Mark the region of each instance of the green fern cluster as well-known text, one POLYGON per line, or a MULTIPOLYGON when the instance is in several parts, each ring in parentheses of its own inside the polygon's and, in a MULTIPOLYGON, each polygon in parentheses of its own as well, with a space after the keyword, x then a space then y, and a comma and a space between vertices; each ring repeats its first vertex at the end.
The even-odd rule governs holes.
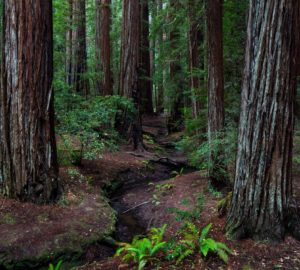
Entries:
POLYGON ((131 262, 132 261, 138 265, 137 269, 140 270, 144 269, 144 268, 149 261, 154 259, 154 256, 166 246, 166 242, 163 241, 164 233, 165 235, 166 225, 162 226, 164 227, 158 228, 151 228, 149 233, 147 237, 141 238, 140 236, 136 236, 131 243, 120 243, 120 248, 116 251, 116 256, 123 256, 123 260, 127 262, 131 262))
POLYGON ((231 254, 231 250, 223 243, 215 241, 213 238, 209 238, 207 237, 212 225, 213 224, 209 224, 200 232, 194 223, 187 221, 181 230, 180 235, 180 241, 172 244, 169 248, 171 252, 167 255, 167 259, 176 259, 176 265, 180 264, 183 260, 192 255, 199 252, 205 257, 210 253, 215 253, 221 259, 226 263, 228 262, 228 254, 231 254))
POLYGON ((199 252, 206 258, 209 253, 214 253, 227 264, 228 260, 228 254, 231 254, 231 250, 223 243, 215 241, 214 239, 208 236, 210 230, 213 224, 209 224, 200 231, 195 224, 187 220, 184 225, 177 234, 179 242, 174 239, 167 242, 163 240, 166 228, 166 224, 161 228, 152 228, 147 236, 148 237, 135 237, 131 243, 120 243, 120 248, 116 251, 116 256, 122 256, 125 262, 133 262, 137 265, 137 269, 140 270, 144 269, 148 262, 156 260, 155 255, 160 252, 164 253, 167 260, 171 261, 176 259, 176 265, 178 265, 188 257, 199 252))

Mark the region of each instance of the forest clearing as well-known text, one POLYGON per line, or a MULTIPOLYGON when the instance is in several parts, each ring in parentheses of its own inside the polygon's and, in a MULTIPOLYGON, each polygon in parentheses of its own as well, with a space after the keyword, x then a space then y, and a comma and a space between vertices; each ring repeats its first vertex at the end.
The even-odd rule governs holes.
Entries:
POLYGON ((1 68, 0 93, 0 269, 24 270, 28 269, 55 270, 105 270, 214 269, 241 270, 268 269, 300 269, 300 114, 299 107, 300 41, 300 1, 296 0, 19 0, 1 0, 0 27, 1 68))

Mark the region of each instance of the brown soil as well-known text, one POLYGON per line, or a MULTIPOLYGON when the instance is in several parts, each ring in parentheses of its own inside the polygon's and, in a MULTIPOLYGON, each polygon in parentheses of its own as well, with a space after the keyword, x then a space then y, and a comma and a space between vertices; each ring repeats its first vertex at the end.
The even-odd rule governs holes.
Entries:
MULTIPOLYGON (((227 266, 214 255, 204 260, 200 255, 193 256, 175 268, 174 262, 170 263, 161 258, 159 265, 154 266, 148 265, 147 269, 233 269, 300 269, 300 242, 288 236, 283 243, 277 244, 258 243, 252 240, 236 241, 227 241, 223 231, 226 218, 219 218, 217 210, 217 204, 220 199, 215 197, 208 189, 207 179, 204 172, 193 172, 188 168, 180 175, 181 168, 186 166, 186 159, 183 154, 173 149, 173 143, 181 134, 177 134, 167 137, 164 118, 146 118, 144 128, 147 151, 135 153, 126 145, 117 153, 105 153, 101 160, 90 161, 84 160, 79 169, 82 176, 70 173, 69 168, 61 168, 61 177, 65 184, 65 194, 58 205, 44 206, 38 206, 26 203, 22 204, 15 201, 2 199, 0 203, 0 259, 6 262, 5 269, 17 262, 23 262, 23 267, 9 269, 34 269, 34 262, 37 269, 42 260, 45 263, 56 260, 64 254, 82 261, 87 264, 76 269, 91 270, 97 269, 104 270, 124 270, 135 269, 133 265, 128 265, 119 258, 112 258, 112 249, 103 244, 103 238, 114 230, 115 221, 112 209, 102 195, 104 189, 110 198, 111 205, 118 213, 119 219, 114 237, 118 240, 129 241, 135 233, 143 233, 151 227, 158 227, 164 224, 168 225, 166 237, 174 236, 180 225, 168 208, 174 207, 185 210, 192 208, 200 194, 204 194, 204 205, 200 218, 195 221, 198 227, 202 228, 209 223, 213 223, 211 234, 216 240, 225 242, 233 251, 227 266), (170 180, 170 175, 175 169, 178 175, 170 180)), ((300 173, 295 171, 295 191, 300 199, 300 173)), ((64 260, 69 261, 65 255, 64 260)))
MULTIPOLYGON (((195 201, 199 194, 203 194, 205 198, 204 209, 200 217, 196 222, 199 228, 202 228, 209 223, 213 223, 213 227, 211 231, 211 236, 217 240, 225 243, 231 248, 233 252, 227 265, 214 256, 204 259, 199 255, 191 257, 180 265, 176 267, 174 262, 170 263, 161 258, 159 265, 149 265, 146 269, 187 269, 230 269, 234 270, 261 269, 300 269, 300 242, 289 236, 288 235, 283 243, 275 244, 256 242, 250 239, 241 241, 230 241, 225 237, 223 229, 226 221, 225 217, 220 218, 217 211, 217 204, 220 199, 207 190, 208 184, 205 172, 193 172, 178 176, 170 180, 166 180, 155 182, 155 185, 145 185, 131 186, 127 191, 122 193, 118 199, 124 210, 132 209, 130 212, 139 222, 141 226, 148 229, 151 227, 161 227, 164 223, 168 225, 166 238, 175 235, 181 223, 175 220, 174 214, 169 212, 168 208, 174 207, 186 210, 193 207, 195 201), (171 188, 163 192, 154 187, 160 185, 170 184, 171 188), (186 198, 191 202, 188 206, 181 204, 186 198)), ((98 262, 78 268, 82 270, 93 270, 97 269, 106 270, 120 270, 135 269, 134 265, 129 265, 125 263, 119 258, 111 258, 107 260, 98 262)), ((296 171, 294 176, 295 184, 294 190, 298 198, 300 198, 300 173, 296 171)), ((159 132, 156 127, 160 125, 156 123, 155 127, 147 127, 147 134, 154 136, 159 136, 159 132)), ((173 139, 166 137, 160 137, 158 141, 168 146, 173 139)))

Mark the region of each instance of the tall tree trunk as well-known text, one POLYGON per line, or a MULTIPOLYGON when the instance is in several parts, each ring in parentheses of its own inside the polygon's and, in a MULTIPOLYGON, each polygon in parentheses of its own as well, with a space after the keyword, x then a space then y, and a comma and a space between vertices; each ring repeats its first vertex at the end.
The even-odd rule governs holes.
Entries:
POLYGON ((228 233, 235 238, 252 237, 267 240, 281 240, 285 232, 285 218, 292 194, 292 155, 294 116, 294 103, 295 97, 297 68, 296 57, 299 46, 299 0, 284 0, 276 1, 272 0, 262 1, 255 0, 250 2, 247 36, 246 62, 242 92, 241 107, 235 182, 231 207, 228 217, 226 228, 228 233))
POLYGON ((72 83, 72 39, 73 33, 72 29, 73 11, 73 0, 68 0, 68 19, 67 21, 68 23, 66 31, 66 61, 65 65, 66 71, 66 83, 69 85, 73 84, 72 83))
POLYGON ((0 104, 1 127, 0 132, 0 189, 1 193, 12 198, 40 203, 53 201, 58 193, 58 171, 54 127, 53 95, 52 82, 53 73, 52 36, 52 6, 51 1, 35 0, 20 1, 10 0, 5 0, 4 37, 4 48, 2 52, 5 57, 2 66, 3 73, 0 104))
POLYGON ((73 11, 72 30, 73 28, 72 35, 72 74, 72 86, 74 91, 82 94, 86 96, 89 94, 89 83, 86 77, 87 67, 87 58, 86 35, 86 11, 85 0, 73 0, 73 11))
POLYGON ((102 80, 97 78, 96 85, 96 91, 102 95, 112 95, 112 83, 111 66, 110 68, 111 60, 111 48, 110 39, 111 17, 111 0, 96 0, 96 35, 95 40, 96 44, 96 71, 102 75, 102 80))
POLYGON ((192 110, 193 118, 198 118, 200 106, 199 98, 200 84, 200 79, 199 75, 195 74, 200 68, 200 46, 204 39, 197 12, 200 5, 203 2, 199 0, 195 1, 189 0, 188 5, 189 27, 189 62, 190 80, 191 96, 192 110))
POLYGON ((181 3, 176 0, 171 0, 170 3, 171 10, 170 15, 170 21, 173 21, 175 18, 175 23, 173 23, 173 28, 169 35, 170 41, 170 45, 172 52, 172 59, 170 63, 170 79, 174 92, 170 98, 171 107, 170 108, 170 115, 168 121, 168 131, 172 132, 180 130, 182 122, 182 110, 184 105, 183 98, 183 94, 182 69, 180 61, 180 55, 178 55, 178 44, 180 37, 179 23, 176 19, 176 13, 178 9, 182 8, 181 3))
POLYGON ((223 48, 222 25, 222 0, 207 0, 207 29, 208 51, 208 135, 210 150, 210 160, 209 177, 212 185, 218 188, 222 188, 227 184, 228 180, 226 169, 223 162, 224 158, 222 146, 220 144, 216 145, 213 143, 222 136, 222 132, 224 128, 224 87, 223 64, 223 48))
POLYGON ((140 5, 141 11, 140 9, 141 23, 141 34, 140 39, 141 37, 140 46, 141 46, 140 50, 140 80, 141 102, 141 112, 149 115, 153 114, 153 110, 152 87, 151 77, 150 54, 149 30, 149 9, 148 0, 140 0, 140 5))
POLYGON ((121 50, 120 84, 120 94, 132 99, 135 107, 136 112, 134 118, 129 125, 125 124, 126 130, 124 131, 130 140, 134 147, 134 149, 143 148, 140 109, 141 95, 139 87, 140 40, 140 9, 139 0, 124 0, 123 3, 122 29, 121 50))
MULTIPOLYGON (((161 78, 157 83, 157 99, 156 110, 159 114, 160 113, 164 111, 164 90, 163 86, 164 78, 164 71, 162 75, 161 74, 161 78)), ((161 56, 163 48, 163 34, 164 34, 162 29, 159 29, 158 32, 158 38, 156 44, 158 58, 161 58, 161 56)), ((156 1, 157 9, 158 14, 160 15, 163 9, 163 5, 162 0, 154 0, 156 1)), ((160 61, 158 61, 158 64, 160 64, 160 61)))

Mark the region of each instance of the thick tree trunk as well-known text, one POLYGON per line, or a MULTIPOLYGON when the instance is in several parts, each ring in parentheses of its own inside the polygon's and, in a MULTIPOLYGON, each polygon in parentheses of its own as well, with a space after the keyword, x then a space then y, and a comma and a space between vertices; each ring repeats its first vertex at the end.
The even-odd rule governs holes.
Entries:
POLYGON ((235 182, 231 207, 227 220, 226 231, 235 238, 252 237, 267 240, 281 240, 285 233, 285 219, 292 193, 292 155, 294 116, 294 106, 297 69, 296 57, 299 46, 299 0, 271 0, 261 1, 255 0, 250 2, 250 6, 248 23, 246 57, 242 95, 235 182))
POLYGON ((87 58, 86 35, 86 13, 85 0, 73 0, 73 5, 72 36, 72 87, 75 92, 80 93, 86 96, 89 94, 89 83, 86 77, 87 67, 87 58))
POLYGON ((209 177, 211 182, 215 187, 220 188, 226 185, 228 180, 223 160, 224 159, 222 145, 214 146, 214 142, 216 139, 220 139, 224 126, 224 87, 223 64, 223 49, 222 26, 222 0, 207 0, 207 29, 208 51, 208 136, 210 148, 210 160, 209 177))
POLYGON ((197 12, 200 7, 201 1, 197 1, 189 0, 188 5, 189 27, 189 64, 190 78, 191 98, 192 110, 193 118, 198 118, 200 106, 199 97, 200 93, 200 79, 199 75, 194 74, 200 69, 200 46, 204 39, 197 12))
POLYGON ((2 66, 4 73, 2 80, 0 108, 1 115, 0 144, 0 189, 1 193, 12 198, 40 203, 53 201, 58 196, 58 171, 54 127, 53 95, 52 82, 53 71, 52 38, 52 6, 51 1, 35 0, 20 1, 10 0, 5 0, 4 37, 4 60, 2 66))
POLYGON ((111 66, 110 68, 111 60, 111 48, 110 39, 111 17, 111 0, 96 0, 96 34, 95 38, 96 46, 96 71, 102 75, 102 80, 97 78, 96 85, 96 90, 98 94, 105 95, 112 95, 112 85, 111 66))
POLYGON ((153 110, 152 87, 151 77, 150 54, 149 30, 149 11, 148 0, 140 0, 140 4, 141 28, 140 55, 140 80, 141 102, 141 112, 149 115, 153 114, 153 110))
POLYGON ((123 131, 128 137, 133 145, 134 149, 143 148, 142 137, 142 133, 140 111, 140 107, 141 95, 139 87, 139 71, 140 49, 140 9, 139 0, 124 0, 123 3, 122 29, 121 48, 121 56, 120 79, 120 94, 133 100, 136 112, 134 118, 128 125, 125 123, 126 130, 123 131))

